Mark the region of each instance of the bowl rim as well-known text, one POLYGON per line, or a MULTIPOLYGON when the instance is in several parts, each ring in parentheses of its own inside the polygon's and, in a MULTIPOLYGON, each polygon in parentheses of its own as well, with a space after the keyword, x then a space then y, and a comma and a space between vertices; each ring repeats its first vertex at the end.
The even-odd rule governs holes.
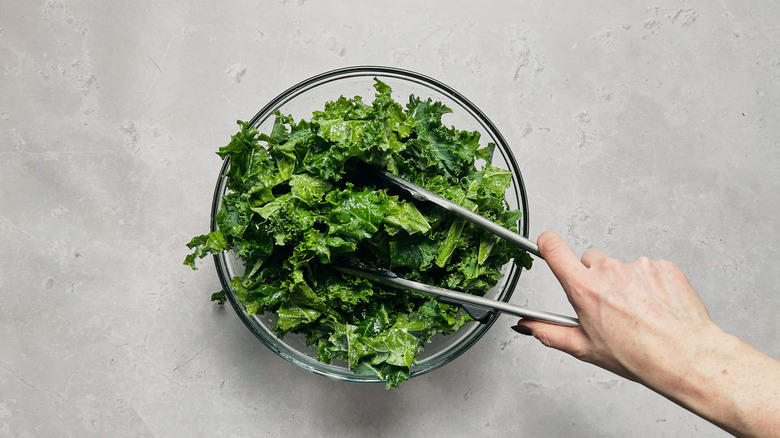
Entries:
MULTIPOLYGON (((308 90, 333 81, 357 77, 374 76, 389 77, 415 83, 431 89, 442 94, 456 102, 472 116, 493 138, 513 177, 519 207, 522 211, 521 234, 527 238, 529 234, 529 226, 528 201, 525 186, 519 166, 506 140, 491 120, 473 103, 451 87, 434 78, 413 71, 387 66, 360 65, 335 69, 318 74, 299 82, 282 92, 260 109, 249 122, 249 126, 256 127, 272 116, 276 109, 308 90)), ((213 255, 216 270, 222 287, 228 300, 243 323, 263 344, 279 356, 302 369, 337 380, 359 383, 380 383, 385 381, 374 376, 363 376, 355 374, 334 372, 323 367, 318 368, 310 365, 284 350, 256 328, 240 302, 234 295, 230 286, 231 277, 226 256, 227 250, 213 255)), ((500 314, 494 314, 490 318, 474 331, 466 341, 448 353, 445 357, 425 366, 411 367, 410 378, 427 373, 447 364, 471 348, 490 328, 497 320, 500 314)), ((221 199, 227 188, 227 172, 231 157, 227 156, 223 161, 214 191, 210 219, 210 231, 217 231, 216 217, 221 205, 221 199)), ((523 268, 513 262, 505 277, 508 279, 497 299, 508 302, 517 285, 523 268)))

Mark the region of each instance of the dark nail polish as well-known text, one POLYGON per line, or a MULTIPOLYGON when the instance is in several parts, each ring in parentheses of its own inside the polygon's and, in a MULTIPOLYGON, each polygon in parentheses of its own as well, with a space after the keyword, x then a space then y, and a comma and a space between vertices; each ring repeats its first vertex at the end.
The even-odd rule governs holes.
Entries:
POLYGON ((533 334, 532 330, 526 326, 522 325, 516 325, 511 327, 512 329, 518 333, 529 336, 532 336, 533 334))

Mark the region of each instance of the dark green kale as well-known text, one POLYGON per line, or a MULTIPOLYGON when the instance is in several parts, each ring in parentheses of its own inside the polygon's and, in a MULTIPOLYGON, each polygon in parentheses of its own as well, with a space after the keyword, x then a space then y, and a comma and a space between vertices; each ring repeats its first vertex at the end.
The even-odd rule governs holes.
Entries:
MULTIPOLYGON (((194 251, 183 262, 195 269, 195 259, 230 249, 245 263, 245 273, 231 280, 231 287, 250 314, 273 312, 276 316, 275 332, 281 337, 288 333, 303 333, 309 345, 317 348, 319 360, 329 364, 335 359, 345 360, 356 374, 379 376, 389 389, 408 379, 415 359, 434 335, 453 333, 471 319, 457 308, 414 293, 392 289, 331 271, 326 264, 339 261, 389 268, 409 279, 482 295, 502 278, 501 268, 511 260, 530 269, 531 257, 500 238, 435 208, 418 207, 366 181, 358 182, 360 165, 370 164, 394 173, 505 226, 516 227, 521 212, 508 209, 504 194, 511 182, 511 173, 486 164, 477 170, 476 159, 491 162, 494 144, 479 148, 480 133, 457 130, 442 124, 442 116, 452 111, 441 103, 410 96, 405 108, 392 99, 390 87, 376 79, 374 103, 366 105, 360 97, 338 99, 328 103, 307 122, 278 113, 270 133, 260 133, 243 121, 229 144, 219 149, 218 156, 229 159, 228 188, 216 219, 219 230, 194 238, 187 246, 194 251)), ((222 304, 226 296, 218 293, 211 297, 222 304)))

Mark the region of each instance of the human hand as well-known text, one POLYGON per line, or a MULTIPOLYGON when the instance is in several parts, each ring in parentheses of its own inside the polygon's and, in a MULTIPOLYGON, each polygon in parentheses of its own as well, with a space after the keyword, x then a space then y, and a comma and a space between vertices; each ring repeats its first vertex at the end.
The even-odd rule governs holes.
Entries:
POLYGON ((780 436, 780 362, 762 353, 735 337, 727 334, 713 323, 703 303, 683 273, 671 262, 641 258, 631 263, 622 263, 595 249, 585 251, 580 262, 562 239, 553 232, 545 232, 537 239, 540 252, 561 284, 579 318, 580 327, 567 327, 539 321, 521 319, 514 328, 518 332, 536 337, 545 345, 562 351, 644 385, 738 436, 780 436))
POLYGON ((540 251, 563 288, 580 321, 580 327, 569 327, 522 319, 514 329, 523 334, 531 334, 547 346, 566 352, 577 358, 604 368, 624 377, 658 389, 675 384, 695 362, 697 351, 717 340, 723 333, 712 321, 703 303, 683 273, 671 262, 641 258, 631 263, 621 263, 595 248, 585 251, 580 262, 562 239, 553 232, 545 232, 537 239, 540 251))

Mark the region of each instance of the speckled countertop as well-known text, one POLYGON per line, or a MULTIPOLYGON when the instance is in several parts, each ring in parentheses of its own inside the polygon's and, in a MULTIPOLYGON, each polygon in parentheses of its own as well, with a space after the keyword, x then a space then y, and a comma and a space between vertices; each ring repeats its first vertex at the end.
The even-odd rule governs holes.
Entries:
MULTIPOLYGON (((780 357, 780 26, 780 7, 775 2, 745 1, 568 2, 542 1, 327 2, 310 0, 253 2, 159 1, 117 2, 0 0, 0 249, 0 435, 5 436, 665 436, 724 436, 720 430, 646 389, 511 332, 512 318, 503 317, 479 343, 455 362, 388 392, 382 386, 340 383, 299 370, 271 353, 248 332, 230 308, 215 307, 207 298, 220 285, 209 260, 194 272, 181 264, 189 237, 207 231, 209 203, 220 162, 214 153, 236 129, 235 120, 250 118, 263 104, 289 86, 316 73, 348 65, 372 64, 397 66, 432 76, 460 91, 488 114, 511 144, 523 171, 529 196, 532 237, 549 228, 562 234, 579 253, 593 245, 627 261, 642 255, 673 260, 687 273, 718 324, 775 358, 780 357)), ((543 263, 524 276, 512 302, 567 313, 564 295, 543 263)))

